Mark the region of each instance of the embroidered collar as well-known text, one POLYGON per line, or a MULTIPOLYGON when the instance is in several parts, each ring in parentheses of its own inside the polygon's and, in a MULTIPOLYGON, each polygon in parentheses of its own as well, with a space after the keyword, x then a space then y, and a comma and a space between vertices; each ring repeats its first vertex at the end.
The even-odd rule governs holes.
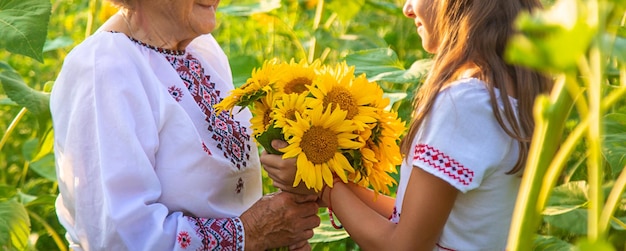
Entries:
MULTIPOLYGON (((127 35, 128 38, 132 41, 142 46, 150 49, 162 54, 169 56, 181 56, 185 55, 186 51, 184 50, 174 50, 162 48, 150 45, 146 43, 127 35)), ((116 31, 109 31, 107 32, 116 33, 120 33, 122 32, 116 31)))

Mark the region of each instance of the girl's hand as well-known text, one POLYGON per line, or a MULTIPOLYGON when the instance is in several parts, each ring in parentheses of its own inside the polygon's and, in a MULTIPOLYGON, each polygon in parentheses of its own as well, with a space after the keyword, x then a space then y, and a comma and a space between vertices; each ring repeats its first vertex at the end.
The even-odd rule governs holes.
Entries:
MULTIPOLYGON (((281 155, 270 154, 263 150, 260 157, 260 160, 269 177, 273 180, 273 185, 283 191, 305 195, 318 195, 318 192, 316 192, 312 189, 307 188, 303 181, 296 187, 293 186, 296 172, 296 159, 294 158, 283 159, 281 155)), ((272 140, 272 146, 276 149, 280 149, 288 146, 287 142, 280 140, 272 140)))

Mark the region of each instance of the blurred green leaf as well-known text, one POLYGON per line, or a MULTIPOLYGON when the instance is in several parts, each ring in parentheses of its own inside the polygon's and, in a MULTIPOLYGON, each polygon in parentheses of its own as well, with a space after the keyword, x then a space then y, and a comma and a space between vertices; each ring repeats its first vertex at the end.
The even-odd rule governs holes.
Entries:
POLYGON ((32 138, 25 141, 22 146, 22 155, 26 160, 31 161, 34 157, 37 151, 38 147, 38 142, 39 142, 37 138, 32 138))
POLYGON ((49 195, 41 195, 30 201, 25 204, 26 208, 31 208, 39 206, 50 206, 54 207, 54 206, 56 202, 57 196, 49 195))
POLYGON ((0 202, 5 201, 12 198, 17 194, 17 190, 15 187, 11 187, 3 184, 0 184, 0 202))
POLYGON ((30 230, 30 220, 27 211, 23 205, 12 200, 0 202, 0 247, 7 248, 10 250, 24 250, 26 247, 30 230))
POLYGON ((544 221, 553 226, 567 231, 567 232, 578 235, 587 235, 587 225, 588 214, 587 209, 575 209, 562 214, 552 215, 544 215, 544 221))
POLYGON ((365 4, 365 0, 331 0, 327 2, 327 8, 337 14, 340 20, 344 21, 353 20, 354 16, 360 13, 362 8, 365 4))
POLYGON ((580 57, 584 55, 589 47, 592 39, 596 34, 596 27, 587 22, 588 15, 586 5, 579 0, 559 0, 549 9, 536 11, 531 14, 525 12, 520 14, 515 25, 522 32, 513 36, 508 45, 505 56, 509 61, 531 67, 549 71, 567 71, 575 68, 580 57))
POLYGON ((7 62, 1 61, 0 62, 0 70, 9 70, 13 71, 13 69, 7 62))
POLYGON ((69 37, 65 36, 61 36, 51 40, 47 40, 44 45, 43 48, 43 52, 53 51, 54 50, 68 47, 72 45, 74 41, 69 37))
POLYGON ((55 162, 55 157, 53 153, 50 153, 33 162, 30 165, 31 170, 50 181, 55 182, 57 181, 56 177, 55 162))
POLYGON ((0 105, 13 106, 19 106, 15 102, 8 98, 0 98, 0 105))
POLYGON ((576 250, 574 246, 562 240, 557 237, 553 236, 538 235, 535 239, 533 245, 533 250, 536 251, 574 251, 576 250))
POLYGON ((606 115, 604 120, 605 126, 605 133, 603 141, 603 152, 611 170, 612 177, 616 177, 623 169, 626 164, 626 114, 622 113, 612 113, 606 115))
POLYGON ((609 34, 605 34, 605 35, 601 37, 602 48, 608 53, 616 58, 620 63, 626 63, 626 38, 622 37, 623 36, 609 34))
POLYGON ((584 206, 584 204, 579 204, 581 205, 576 205, 556 206, 549 206, 545 208, 542 214, 546 216, 550 216, 561 215, 575 210, 584 206))
POLYGON ((33 89, 24 83, 20 75, 13 71, 0 71, 0 81, 5 92, 9 98, 24 107, 25 107, 31 112, 38 116, 48 117, 50 116, 49 107, 49 94, 38 91, 33 89))
POLYGON ((41 158, 49 154, 53 153, 54 149, 53 150, 54 144, 54 136, 53 129, 49 128, 46 134, 45 134, 39 139, 38 140, 37 151, 35 155, 33 157, 31 161, 37 161, 41 158))
POLYGON ((387 0, 367 0, 366 3, 372 5, 374 8, 385 11, 387 13, 393 15, 401 16, 403 15, 402 10, 402 6, 399 6, 387 0))
POLYGON ((415 83, 417 82, 426 75, 431 66, 431 60, 427 59, 415 61, 408 70, 404 68, 399 60, 397 55, 392 49, 386 48, 379 48, 377 49, 363 50, 347 55, 346 60, 347 64, 355 66, 355 74, 360 74, 365 73, 370 81, 384 81, 394 83, 415 83))
POLYGON ((241 4, 235 5, 233 4, 219 7, 218 10, 221 13, 234 16, 249 16, 253 14, 260 13, 266 13, 276 9, 280 8, 281 6, 280 0, 261 0, 257 3, 245 4, 241 4))
POLYGON ((577 206, 582 205, 587 203, 588 199, 587 193, 588 187, 586 181, 572 181, 554 188, 552 193, 547 203, 548 206, 577 206))
POLYGON ((626 217, 621 217, 623 218, 613 218, 610 222, 611 227, 616 230, 622 231, 626 230, 626 217))
POLYGON ((588 213, 586 207, 588 200, 587 193, 588 187, 586 181, 572 181, 554 188, 552 194, 548 200, 547 205, 543 213, 544 217, 544 221, 551 225, 571 233, 582 235, 586 234, 587 228, 587 217, 588 213))
POLYGON ((51 12, 51 4, 49 0, 0 0, 0 34, 3 34, 0 40, 0 48, 5 48, 9 51, 31 57, 39 61, 43 61, 43 48, 47 34, 47 28, 51 12))
POLYGON ((577 250, 582 251, 615 251, 616 249, 609 243, 605 240, 601 239, 599 239, 595 242, 591 242, 591 241, 585 238, 580 240, 576 243, 577 250))
POLYGON ((232 71, 233 79, 233 83, 236 88, 246 83, 247 79, 250 78, 252 72, 255 67, 260 67, 260 63, 255 59, 257 58, 247 55, 241 55, 243 56, 231 57, 229 60, 232 71))

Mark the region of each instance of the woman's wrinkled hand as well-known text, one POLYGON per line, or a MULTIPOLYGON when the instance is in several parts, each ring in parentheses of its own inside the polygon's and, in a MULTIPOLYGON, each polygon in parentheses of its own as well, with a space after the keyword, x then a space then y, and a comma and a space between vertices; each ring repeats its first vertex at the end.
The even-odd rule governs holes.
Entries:
POLYGON ((281 247, 289 247, 290 250, 310 250, 307 240, 314 236, 313 229, 320 224, 320 219, 317 214, 319 208, 316 202, 317 197, 313 195, 300 195, 287 192, 277 192, 263 197, 242 214, 240 218, 244 226, 245 236, 245 250, 264 250, 281 247))

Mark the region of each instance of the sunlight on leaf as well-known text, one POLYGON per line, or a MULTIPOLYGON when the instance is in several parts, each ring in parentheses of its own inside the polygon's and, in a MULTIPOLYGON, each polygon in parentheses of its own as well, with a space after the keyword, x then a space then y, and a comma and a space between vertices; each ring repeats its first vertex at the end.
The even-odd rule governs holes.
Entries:
POLYGON ((22 204, 9 200, 10 201, 0 202, 0 247, 6 247, 10 250, 24 250, 27 244, 29 233, 30 235, 30 221, 27 212, 22 204))
POLYGON ((280 0, 262 0, 257 3, 249 4, 243 4, 235 5, 233 4, 222 7, 219 7, 218 11, 227 15, 236 16, 249 16, 253 14, 260 13, 265 13, 277 9, 281 7, 280 0))
POLYGON ((579 4, 579 0, 559 0, 549 9, 532 13, 521 13, 516 23, 516 27, 520 30, 521 34, 514 35, 511 39, 505 55, 507 59, 513 62, 544 70, 553 71, 569 70, 575 67, 579 58, 587 51, 598 25, 588 21, 590 14, 583 4, 579 4))
POLYGON ((554 188, 552 193, 546 205, 553 206, 565 206, 569 205, 572 206, 576 206, 581 205, 587 203, 588 199, 587 191, 588 187, 586 181, 573 181, 554 188))
POLYGON ((365 3, 365 0, 352 0, 348 1, 344 0, 331 0, 333 1, 328 1, 327 8, 337 14, 339 18, 343 21, 347 21, 353 19, 355 15, 359 14, 361 10, 365 3))
POLYGON ((38 160, 31 163, 31 164, 30 168, 36 173, 43 177, 52 182, 56 182, 57 180, 55 166, 55 157, 53 153, 49 153, 38 160))
POLYGON ((365 73, 370 81, 386 81, 396 83, 413 83, 417 82, 426 75, 431 65, 431 60, 427 59, 419 60, 413 63, 409 69, 405 69, 400 62, 396 53, 392 50, 388 48, 382 48, 376 49, 358 51, 347 56, 346 57, 346 62, 350 65, 355 65, 355 73, 360 74, 365 73))
POLYGON ((546 207, 544 210, 542 214, 547 216, 551 216, 564 214, 572 211, 584 206, 582 203, 581 205, 565 206, 554 206, 546 207))
POLYGON ((617 250, 612 245, 605 240, 598 240, 595 242, 593 242, 587 239, 583 239, 579 241, 578 241, 576 246, 578 251, 612 251, 617 250))

